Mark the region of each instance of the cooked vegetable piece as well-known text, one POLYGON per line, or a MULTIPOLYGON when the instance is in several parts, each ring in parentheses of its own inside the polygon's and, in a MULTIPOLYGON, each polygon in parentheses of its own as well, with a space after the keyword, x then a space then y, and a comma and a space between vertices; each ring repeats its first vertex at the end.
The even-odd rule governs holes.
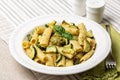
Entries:
POLYGON ((27 53, 28 57, 32 59, 33 60, 34 60, 37 54, 36 48, 33 46, 30 47, 31 52, 27 53))
POLYGON ((64 46, 67 42, 68 44, 67 40, 60 35, 56 33, 51 37, 50 41, 53 45, 62 46, 64 46))
POLYGON ((87 36, 88 37, 93 38, 94 37, 92 31, 93 30, 89 30, 89 32, 88 30, 86 34, 87 36))
POLYGON ((70 45, 68 45, 64 47, 63 46, 62 53, 63 55, 70 59, 73 58, 76 53, 75 53, 74 49, 70 48, 72 47, 71 43, 70 45))
POLYGON ((33 45, 33 51, 32 49, 33 52, 31 53, 34 53, 34 57, 32 59, 34 60, 37 54, 37 51, 35 47, 33 45))
POLYGON ((36 46, 42 50, 46 50, 46 48, 39 45, 41 44, 37 43, 36 46))
POLYGON ((68 51, 68 53, 64 53, 63 51, 63 47, 58 47, 58 52, 64 56, 70 59, 72 59, 74 56, 74 54, 70 54, 68 51))
POLYGON ((70 45, 67 45, 63 47, 58 49, 60 53, 70 59, 74 57, 75 53, 75 52, 72 48, 72 44, 68 44, 70 45))
POLYGON ((58 54, 56 61, 56 63, 59 63, 60 60, 62 60, 62 54, 58 54))
POLYGON ((57 49, 56 46, 48 46, 46 49, 47 54, 48 53, 53 53, 51 52, 57 53, 57 49))
POLYGON ((72 50, 73 46, 72 44, 67 44, 69 45, 65 45, 64 48, 71 48, 72 50))
POLYGON ((74 63, 74 65, 79 64, 80 60, 80 58, 75 58, 74 63))
POLYGON ((27 36, 27 40, 30 41, 31 39, 31 35, 29 33, 27 36))
POLYGON ((66 62, 66 60, 65 56, 62 55, 62 59, 55 65, 58 67, 64 67, 66 62))
POLYGON ((49 27, 48 24, 44 24, 46 25, 44 26, 48 28, 49 27))

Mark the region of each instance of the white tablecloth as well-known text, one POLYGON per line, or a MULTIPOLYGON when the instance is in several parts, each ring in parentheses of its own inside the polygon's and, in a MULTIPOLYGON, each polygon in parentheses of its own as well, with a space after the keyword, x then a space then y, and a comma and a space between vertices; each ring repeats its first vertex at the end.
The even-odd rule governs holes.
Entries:
MULTIPOLYGON (((71 0, 0 0, 0 38, 2 38, 7 44, 9 40, 9 38, 14 29, 17 28, 19 24, 23 23, 23 22, 38 16, 41 16, 51 14, 74 14, 73 10, 72 12, 71 0)), ((104 14, 104 18, 108 20, 113 26, 114 24, 114 28, 120 33, 120 1, 118 0, 105 0, 106 2, 105 10, 104 14)), ((57 80, 67 80, 76 79, 72 76, 63 76, 62 78, 64 79, 61 79, 61 76, 60 77, 56 76, 53 76, 41 74, 33 72, 38 79, 41 80, 49 80, 57 78, 57 80), (50 78, 47 78, 48 77, 50 78)), ((78 77, 79 79, 79 75, 75 75, 78 77)))

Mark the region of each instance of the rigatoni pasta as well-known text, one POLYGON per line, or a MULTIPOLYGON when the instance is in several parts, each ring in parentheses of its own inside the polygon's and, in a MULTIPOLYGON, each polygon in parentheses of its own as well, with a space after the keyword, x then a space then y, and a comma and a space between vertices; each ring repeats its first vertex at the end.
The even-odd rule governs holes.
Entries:
POLYGON ((87 32, 84 24, 83 23, 79 23, 81 24, 78 24, 79 32, 78 41, 80 45, 83 45, 83 42, 86 38, 86 32, 87 32))
POLYGON ((51 54, 46 54, 47 61, 46 61, 45 65, 50 66, 55 66, 54 59, 54 53, 49 53, 51 54))
POLYGON ((44 47, 48 46, 48 44, 50 37, 52 33, 52 29, 50 28, 46 28, 42 35, 42 36, 40 40, 40 44, 43 48, 44 47))
POLYGON ((35 27, 35 28, 31 33, 26 36, 22 43, 22 46, 25 52, 28 57, 36 62, 47 66, 64 67, 72 66, 84 62, 90 58, 94 53, 96 46, 96 42, 94 37, 94 33, 93 35, 92 30, 87 30, 84 24, 85 23, 81 23, 77 25, 76 25, 73 23, 69 23, 64 20, 59 24, 56 23, 58 22, 54 20, 54 21, 47 23, 44 25, 35 27))
POLYGON ((30 42, 25 40, 24 40, 22 44, 22 47, 25 49, 30 47, 30 42))

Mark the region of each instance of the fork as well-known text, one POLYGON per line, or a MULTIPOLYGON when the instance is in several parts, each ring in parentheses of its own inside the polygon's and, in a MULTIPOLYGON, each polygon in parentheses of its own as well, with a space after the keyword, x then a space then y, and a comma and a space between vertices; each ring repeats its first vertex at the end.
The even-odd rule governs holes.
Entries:
MULTIPOLYGON (((113 57, 112 52, 112 47, 111 49, 108 56, 105 61, 105 67, 108 71, 108 69, 112 69, 116 68, 116 62, 113 57)), ((105 24, 106 30, 109 34, 111 39, 110 27, 111 26, 107 24, 106 26, 105 24)))

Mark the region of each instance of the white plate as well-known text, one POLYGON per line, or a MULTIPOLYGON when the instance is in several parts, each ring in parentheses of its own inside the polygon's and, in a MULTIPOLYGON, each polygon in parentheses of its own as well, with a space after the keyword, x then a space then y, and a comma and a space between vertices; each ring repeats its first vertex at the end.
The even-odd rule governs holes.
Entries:
POLYGON ((38 17, 36 18, 26 22, 20 25, 19 26, 13 33, 11 36, 9 43, 9 47, 11 54, 15 59, 17 61, 24 66, 30 69, 41 73, 57 75, 65 75, 79 73, 90 69, 94 67, 104 60, 107 56, 110 50, 111 45, 111 41, 109 36, 107 32, 101 27, 102 26, 93 21, 89 20, 85 18, 74 15, 48 15, 50 16, 46 16, 38 17), (92 30, 97 43, 96 49, 94 54, 90 59, 85 62, 78 65, 73 66, 69 67, 51 67, 40 64, 35 62, 26 56, 22 48, 22 45, 21 45, 24 38, 30 31, 34 29, 34 27, 39 25, 43 25, 49 22, 53 21, 54 20, 55 20, 60 23, 61 22, 64 20, 66 20, 68 22, 74 22, 76 24, 83 22, 85 25, 88 31, 90 29, 92 30))

